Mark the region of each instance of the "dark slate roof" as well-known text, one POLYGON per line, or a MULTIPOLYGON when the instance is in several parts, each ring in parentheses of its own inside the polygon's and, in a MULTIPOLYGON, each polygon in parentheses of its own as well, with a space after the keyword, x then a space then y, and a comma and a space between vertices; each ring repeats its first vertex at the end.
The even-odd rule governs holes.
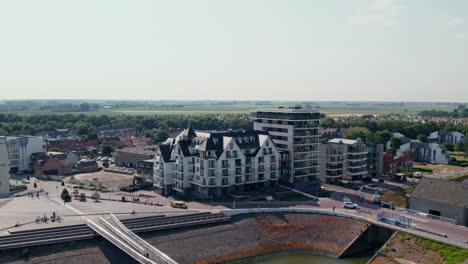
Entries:
POLYGON ((207 133, 208 137, 199 136, 193 140, 197 145, 197 141, 201 143, 195 148, 202 150, 215 150, 218 157, 223 153, 224 147, 223 137, 232 137, 240 149, 256 149, 258 150, 260 146, 259 141, 259 135, 269 135, 268 132, 262 131, 245 131, 212 131, 200 132, 203 133, 207 133))
POLYGON ((168 162, 170 161, 172 148, 171 144, 161 144, 160 146, 159 144, 159 149, 163 158, 164 162, 168 162))
POLYGON ((90 166, 98 165, 96 161, 80 161, 78 164, 79 167, 90 166))
MULTIPOLYGON (((224 149, 224 142, 223 137, 232 137, 240 148, 241 149, 254 149, 258 150, 260 146, 260 142, 259 135, 264 135, 269 136, 268 132, 262 131, 194 131, 190 128, 188 128, 175 138, 169 139, 159 146, 165 162, 170 161, 171 152, 176 144, 178 144, 184 156, 194 156, 190 153, 190 149, 195 149, 203 151, 214 151, 218 157, 221 155, 224 149)), ((250 154, 251 156, 255 156, 256 152, 250 154)))
POLYGON ((442 180, 426 178, 422 178, 413 191, 410 195, 412 197, 416 197, 429 200, 433 200, 447 203, 452 204, 467 206, 468 204, 468 184, 454 181, 446 180, 442 180))
POLYGON ((183 131, 180 135, 181 136, 183 136, 190 139, 191 138, 196 137, 195 131, 190 127, 189 127, 183 131))

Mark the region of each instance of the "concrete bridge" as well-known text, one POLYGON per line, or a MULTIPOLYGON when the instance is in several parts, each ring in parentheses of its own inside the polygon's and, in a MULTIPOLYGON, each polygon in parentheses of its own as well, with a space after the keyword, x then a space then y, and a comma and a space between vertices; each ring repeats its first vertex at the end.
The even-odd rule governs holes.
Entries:
POLYGON ((86 220, 87 225, 97 233, 119 248, 140 263, 145 264, 178 264, 174 260, 145 241, 122 224, 112 213, 108 219, 100 217, 98 223, 89 219, 86 220))

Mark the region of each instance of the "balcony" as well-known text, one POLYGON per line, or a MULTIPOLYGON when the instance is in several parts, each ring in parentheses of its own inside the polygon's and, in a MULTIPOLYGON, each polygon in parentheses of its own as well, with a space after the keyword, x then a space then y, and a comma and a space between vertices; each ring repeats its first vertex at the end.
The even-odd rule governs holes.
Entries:
POLYGON ((343 175, 341 174, 337 175, 325 175, 326 178, 336 179, 337 178, 342 178, 343 175))
POLYGON ((354 176, 360 175, 364 175, 368 173, 365 169, 364 171, 358 171, 354 172, 348 171, 347 174, 354 176))
POLYGON ((249 179, 246 179, 245 183, 248 183, 246 184, 250 183, 254 183, 258 182, 257 179, 253 178, 249 179))
POLYGON ((194 178, 195 179, 193 179, 190 181, 189 182, 196 185, 201 186, 206 186, 206 181, 205 179, 201 180, 198 180, 194 178))

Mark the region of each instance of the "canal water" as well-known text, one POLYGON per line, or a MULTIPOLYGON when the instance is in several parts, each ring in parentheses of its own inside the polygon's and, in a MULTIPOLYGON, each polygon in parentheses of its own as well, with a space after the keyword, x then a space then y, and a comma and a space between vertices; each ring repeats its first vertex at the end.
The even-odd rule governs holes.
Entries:
POLYGON ((337 259, 325 256, 318 255, 307 253, 294 253, 288 252, 286 253, 282 253, 265 255, 229 262, 229 264, 310 264, 365 264, 370 258, 357 258, 337 259))

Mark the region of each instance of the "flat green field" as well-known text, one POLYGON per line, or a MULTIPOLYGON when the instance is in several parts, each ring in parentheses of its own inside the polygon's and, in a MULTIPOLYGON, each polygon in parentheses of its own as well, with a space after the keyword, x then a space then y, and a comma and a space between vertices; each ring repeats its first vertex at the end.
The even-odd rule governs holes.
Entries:
POLYGON ((439 110, 450 111, 456 108, 456 104, 446 103, 418 103, 414 102, 410 103, 384 102, 272 102, 267 104, 252 102, 237 102, 233 103, 211 102, 201 102, 193 101, 191 102, 178 102, 176 107, 166 106, 162 103, 157 107, 149 104, 147 108, 143 102, 140 107, 115 107, 108 109, 103 109, 95 111, 77 112, 30 111, 10 111, 2 113, 35 114, 47 113, 64 114, 70 113, 77 114, 84 114, 99 115, 104 114, 119 115, 123 114, 136 115, 149 115, 186 114, 218 114, 222 113, 231 114, 248 114, 252 111, 258 108, 263 108, 283 106, 286 107, 298 105, 313 107, 319 107, 322 113, 329 115, 352 115, 375 114, 404 114, 409 115, 416 114, 423 110, 439 110))

